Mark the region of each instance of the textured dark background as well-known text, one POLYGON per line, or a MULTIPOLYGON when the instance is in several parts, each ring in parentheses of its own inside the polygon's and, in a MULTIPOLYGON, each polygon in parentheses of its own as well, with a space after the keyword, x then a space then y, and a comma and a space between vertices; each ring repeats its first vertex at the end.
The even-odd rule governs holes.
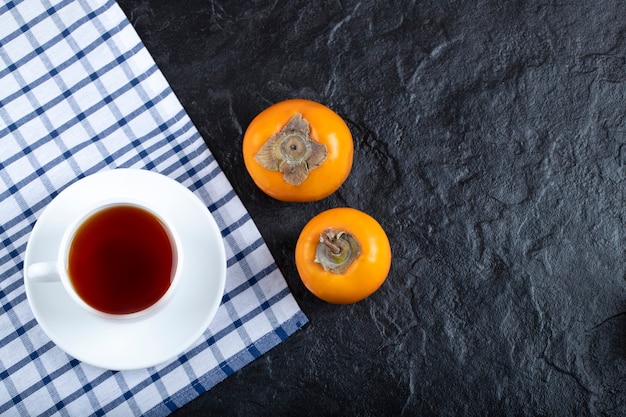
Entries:
POLYGON ((626 233, 624 229, 626 165, 626 3, 619 1, 538 2, 524 1, 250 1, 244 2, 119 0, 121 5, 253 217, 310 324, 285 342, 178 411, 173 415, 295 415, 596 416, 626 416, 626 233), (355 139, 355 162, 349 179, 333 196, 319 202, 306 204, 280 203, 259 192, 245 171, 241 151, 242 135, 254 116, 273 103, 295 97, 309 98, 331 107, 348 122, 355 139), (394 257, 390 276, 380 290, 365 301, 349 306, 329 305, 315 298, 300 283, 292 254, 300 230, 314 214, 335 206, 355 206, 378 219, 390 237, 394 257))

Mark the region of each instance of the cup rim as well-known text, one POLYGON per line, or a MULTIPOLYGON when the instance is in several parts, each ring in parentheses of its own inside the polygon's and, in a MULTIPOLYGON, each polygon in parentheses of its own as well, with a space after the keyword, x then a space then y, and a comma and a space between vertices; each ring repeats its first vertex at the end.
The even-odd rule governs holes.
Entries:
POLYGON ((117 198, 100 201, 91 205, 81 212, 65 231, 60 244, 57 263, 59 271, 60 279, 66 291, 72 299, 87 311, 99 317, 106 319, 125 321, 136 319, 142 319, 161 310, 171 298, 174 293, 182 275, 183 257, 182 242, 178 233, 167 217, 141 200, 129 198, 117 198), (119 314, 103 312, 88 304, 78 293, 74 287, 69 276, 68 267, 69 249, 76 233, 81 225, 88 219, 100 211, 117 206, 132 206, 146 211, 154 216, 161 222, 169 237, 174 253, 175 266, 173 270, 170 285, 164 294, 155 302, 142 310, 130 313, 119 314))

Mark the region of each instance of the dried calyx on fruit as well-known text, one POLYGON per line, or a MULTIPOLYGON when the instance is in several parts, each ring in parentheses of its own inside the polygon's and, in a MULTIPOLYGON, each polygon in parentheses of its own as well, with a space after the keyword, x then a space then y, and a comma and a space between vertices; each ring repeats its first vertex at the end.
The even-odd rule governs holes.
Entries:
POLYGON ((319 166, 326 158, 327 153, 326 146, 313 141, 309 134, 310 129, 308 121, 299 114, 295 114, 289 121, 282 130, 271 136, 253 157, 265 168, 274 171, 280 171, 283 175, 285 182, 294 185, 299 185, 308 177, 309 171, 319 166))
POLYGON ((340 230, 330 229, 326 229, 320 236, 320 240, 316 250, 316 254, 314 262, 319 264, 323 267, 325 271, 330 271, 336 273, 344 273, 347 269, 360 254, 360 243, 350 234, 340 230))

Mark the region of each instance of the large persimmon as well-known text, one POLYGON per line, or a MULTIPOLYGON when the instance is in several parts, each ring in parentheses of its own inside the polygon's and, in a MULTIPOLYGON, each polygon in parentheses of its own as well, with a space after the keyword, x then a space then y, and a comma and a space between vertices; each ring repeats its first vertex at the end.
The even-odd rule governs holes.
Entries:
POLYGON ((290 99, 270 106, 256 116, 249 125, 244 135, 242 147, 245 166, 256 185, 269 196, 282 201, 297 202, 306 202, 320 200, 335 192, 347 178, 352 167, 354 146, 351 132, 342 118, 331 109, 319 103, 303 99, 290 99))

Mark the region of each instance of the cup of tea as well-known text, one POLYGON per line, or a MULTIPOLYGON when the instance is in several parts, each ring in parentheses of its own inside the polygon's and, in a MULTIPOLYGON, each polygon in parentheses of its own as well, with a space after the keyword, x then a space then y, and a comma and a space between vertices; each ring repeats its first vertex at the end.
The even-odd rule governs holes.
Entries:
POLYGON ((72 300, 91 313, 107 319, 131 319, 145 316, 161 309, 172 296, 180 279, 183 259, 180 239, 171 222, 144 203, 127 199, 103 201, 83 211, 70 225, 65 232, 60 244, 56 261, 35 263, 29 266, 28 279, 41 282, 61 282, 72 300))

